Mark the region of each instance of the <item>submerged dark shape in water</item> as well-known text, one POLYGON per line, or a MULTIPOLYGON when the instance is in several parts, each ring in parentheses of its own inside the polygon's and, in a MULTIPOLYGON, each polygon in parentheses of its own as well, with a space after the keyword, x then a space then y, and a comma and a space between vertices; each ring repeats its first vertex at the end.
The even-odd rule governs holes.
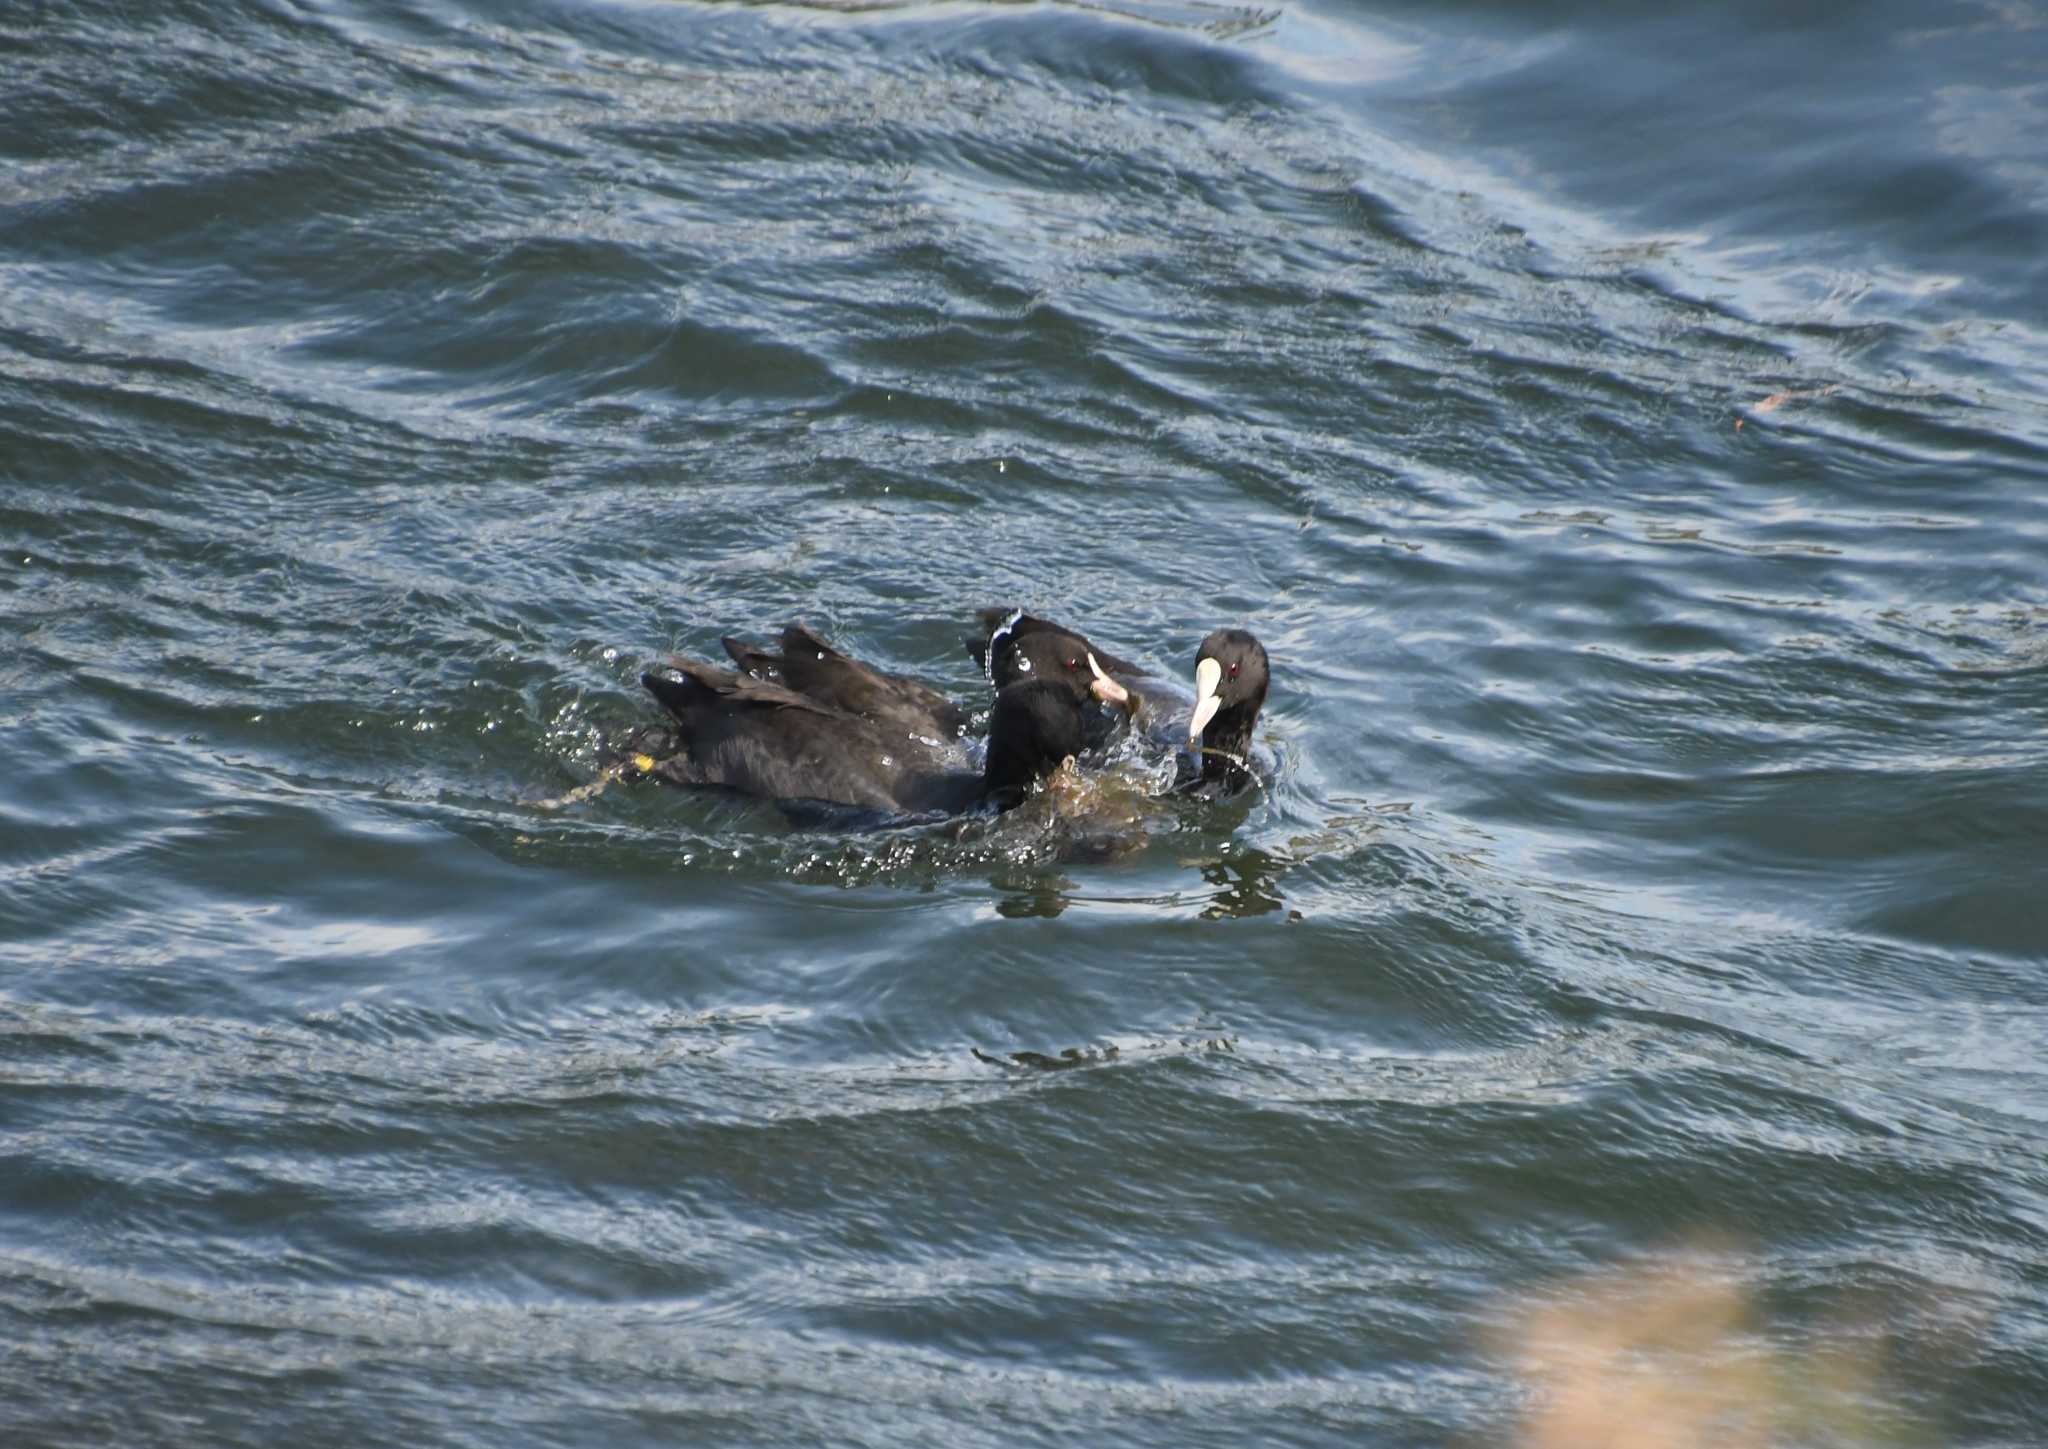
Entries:
POLYGON ((683 658, 670 659, 671 674, 645 673, 642 682, 670 714, 673 728, 659 739, 640 738, 636 748, 656 757, 645 772, 677 784, 720 787, 766 799, 821 802, 896 814, 958 814, 987 804, 1001 811, 1020 803, 1035 783, 1085 747, 1079 705, 1065 690, 1035 680, 1001 691, 992 714, 985 767, 979 774, 947 766, 880 724, 795 691, 786 684, 683 658))
MULTIPOLYGON (((980 1062, 1005 1069, 1039 1072, 1056 1072, 1116 1063, 1125 1056, 1125 1049, 1115 1044, 1063 1048, 1055 1055, 1028 1049, 997 1055, 975 1047, 970 1048, 973 1057, 980 1062)), ((1183 1038, 1150 1042, 1132 1049, 1134 1055, 1151 1056, 1199 1052, 1236 1052, 1236 1039, 1227 1035, 1207 1038, 1183 1038)))

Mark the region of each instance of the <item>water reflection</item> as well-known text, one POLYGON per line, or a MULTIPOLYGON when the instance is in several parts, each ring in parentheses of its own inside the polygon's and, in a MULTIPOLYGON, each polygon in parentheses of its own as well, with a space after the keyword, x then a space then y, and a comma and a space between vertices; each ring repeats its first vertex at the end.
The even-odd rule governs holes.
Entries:
POLYGON ((999 889, 1012 892, 996 900, 995 908, 999 915, 1009 919, 1055 918, 1063 914, 1072 902, 1072 882, 1060 877, 1047 878, 1021 885, 998 878, 991 882, 999 889))
POLYGON ((1278 881, 1288 863, 1263 851, 1248 849, 1235 852, 1230 856, 1200 866, 1203 879, 1218 890, 1201 913, 1204 919, 1245 918, 1272 913, 1283 909, 1284 899, 1278 889, 1278 881))

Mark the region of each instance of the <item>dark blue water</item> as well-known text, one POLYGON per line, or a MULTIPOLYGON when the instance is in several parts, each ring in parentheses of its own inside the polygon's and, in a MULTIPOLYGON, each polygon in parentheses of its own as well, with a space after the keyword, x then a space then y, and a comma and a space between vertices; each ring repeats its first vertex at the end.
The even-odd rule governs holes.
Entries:
POLYGON ((1754 1443, 2037 1445, 2048 1413, 2048 11, 2035 3, 1638 9, 1585 6, 346 4, 37 2, 0 15, 0 1435, 9 1445, 184 1444, 1560 1444, 1520 1345, 1526 1305, 1560 1291, 1600 1309, 1613 1273, 1705 1259, 1742 1307, 1679 1357, 1679 1379, 1827 1407, 1754 1443), (852 652, 986 702, 958 636, 991 603, 1027 604, 1183 678, 1211 627, 1250 626, 1273 656, 1265 789, 1231 804, 1143 800, 1119 848, 1075 855, 1046 818, 850 835, 793 827, 770 807, 622 783, 554 812, 536 805, 596 779, 604 739, 654 717, 640 670, 802 617, 852 652), (1705 1375, 1732 1356, 1770 1381, 1705 1375))

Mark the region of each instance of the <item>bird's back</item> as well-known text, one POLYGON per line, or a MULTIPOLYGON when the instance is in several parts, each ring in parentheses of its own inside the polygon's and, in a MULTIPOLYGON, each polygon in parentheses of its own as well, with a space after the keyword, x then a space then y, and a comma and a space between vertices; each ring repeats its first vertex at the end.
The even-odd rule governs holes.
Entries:
POLYGON ((976 775, 935 766, 928 756, 891 738, 892 732, 856 714, 824 704, 782 683, 679 658, 669 661, 676 677, 649 672, 642 681, 673 718, 679 750, 658 772, 679 783, 718 786, 769 799, 810 799, 892 813, 963 808, 974 799, 979 783, 976 775))

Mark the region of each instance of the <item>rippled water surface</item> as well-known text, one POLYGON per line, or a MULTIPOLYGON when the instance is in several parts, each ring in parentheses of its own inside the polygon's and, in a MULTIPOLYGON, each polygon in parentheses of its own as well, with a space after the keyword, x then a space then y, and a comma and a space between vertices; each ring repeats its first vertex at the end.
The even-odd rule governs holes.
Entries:
POLYGON ((1698 7, 1111 4, 52 4, 0 13, 0 1417, 7 1443, 1471 1444, 1513 1442, 1534 1394, 1500 1336, 1528 1295, 1615 1263, 1702 1252, 1740 1264, 1757 1352, 1854 1335, 1883 1340, 1846 1442, 2036 1446, 2048 1430, 2048 11, 2037 4, 1698 7), (554 812, 536 805, 594 780, 604 737, 652 718, 641 669, 800 617, 859 655, 986 701, 959 635, 989 603, 1029 605, 1181 678, 1211 627, 1246 624, 1272 653, 1268 788, 1235 803, 1157 802, 1115 850, 1064 851, 1046 813, 959 829, 822 832, 746 802, 621 783, 554 812))

